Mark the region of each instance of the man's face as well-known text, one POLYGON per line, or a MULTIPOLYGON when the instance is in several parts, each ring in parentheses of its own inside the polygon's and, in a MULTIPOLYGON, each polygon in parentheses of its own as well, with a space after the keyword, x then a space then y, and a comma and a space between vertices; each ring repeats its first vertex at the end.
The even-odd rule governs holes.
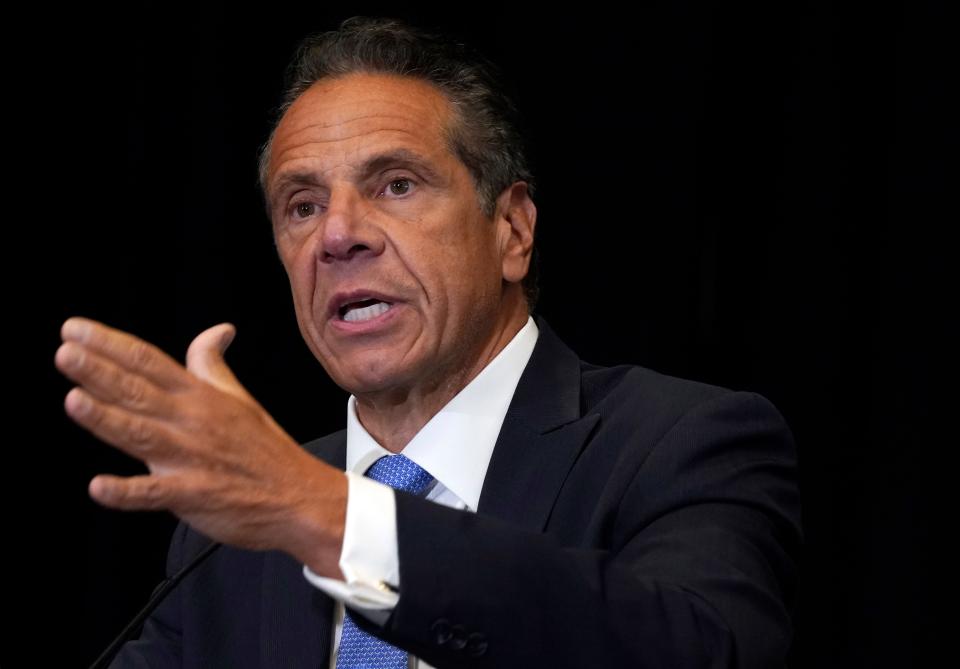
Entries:
POLYGON ((372 74, 353 74, 316 83, 289 108, 278 126, 271 149, 268 184, 276 245, 290 280, 300 330, 310 348, 337 384, 356 394, 410 390, 423 385, 441 387, 483 355, 507 317, 501 289, 510 225, 484 217, 469 171, 448 149, 444 132, 454 118, 445 96, 429 83, 411 78, 372 74))

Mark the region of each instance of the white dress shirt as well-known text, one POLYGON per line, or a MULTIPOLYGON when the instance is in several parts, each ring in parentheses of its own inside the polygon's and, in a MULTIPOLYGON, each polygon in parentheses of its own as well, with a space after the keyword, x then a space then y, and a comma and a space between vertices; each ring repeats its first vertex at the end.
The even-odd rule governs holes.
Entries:
MULTIPOLYGON (((506 413, 521 375, 531 355, 539 333, 535 322, 529 316, 527 322, 501 352, 464 388, 430 419, 402 450, 404 455, 434 476, 435 480, 425 498, 452 508, 476 511, 489 462, 506 413)), ((403 588, 400 582, 394 489, 362 475, 377 459, 392 454, 376 442, 359 421, 356 411, 356 398, 351 395, 348 401, 347 417, 346 472, 348 479, 348 498, 343 546, 339 564, 346 581, 318 576, 305 565, 303 570, 306 579, 336 600, 334 639, 330 662, 331 669, 335 668, 345 603, 380 625, 386 621, 400 596, 395 590, 403 588)), ((410 656, 410 668, 430 669, 429 665, 410 656)))

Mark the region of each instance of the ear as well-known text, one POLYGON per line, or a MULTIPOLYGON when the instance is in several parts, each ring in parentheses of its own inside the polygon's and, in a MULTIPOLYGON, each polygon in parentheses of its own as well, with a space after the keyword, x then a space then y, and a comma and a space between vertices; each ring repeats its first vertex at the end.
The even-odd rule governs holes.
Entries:
POLYGON ((536 207, 529 195, 526 182, 517 181, 505 189, 498 198, 495 215, 499 247, 502 263, 502 275, 504 280, 511 283, 520 283, 527 274, 532 254, 537 213, 536 207))

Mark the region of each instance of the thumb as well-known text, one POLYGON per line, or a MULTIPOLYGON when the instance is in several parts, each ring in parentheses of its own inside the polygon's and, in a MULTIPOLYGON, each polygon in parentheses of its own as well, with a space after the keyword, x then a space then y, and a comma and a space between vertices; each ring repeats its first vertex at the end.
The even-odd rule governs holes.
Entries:
POLYGON ((223 357, 226 350, 232 342, 236 334, 236 327, 230 323, 220 323, 205 330, 195 337, 188 348, 186 356, 186 368, 196 377, 224 391, 244 399, 253 399, 243 387, 228 366, 223 357))

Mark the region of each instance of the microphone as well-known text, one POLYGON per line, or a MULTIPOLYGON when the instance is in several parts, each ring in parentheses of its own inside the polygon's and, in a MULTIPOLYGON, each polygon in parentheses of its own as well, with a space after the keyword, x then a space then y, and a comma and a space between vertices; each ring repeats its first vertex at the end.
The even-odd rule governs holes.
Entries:
POLYGON ((223 544, 214 541, 201 552, 189 563, 174 575, 160 583, 155 589, 146 605, 123 630, 93 663, 89 669, 105 669, 124 643, 129 639, 166 597, 184 578, 223 544))

